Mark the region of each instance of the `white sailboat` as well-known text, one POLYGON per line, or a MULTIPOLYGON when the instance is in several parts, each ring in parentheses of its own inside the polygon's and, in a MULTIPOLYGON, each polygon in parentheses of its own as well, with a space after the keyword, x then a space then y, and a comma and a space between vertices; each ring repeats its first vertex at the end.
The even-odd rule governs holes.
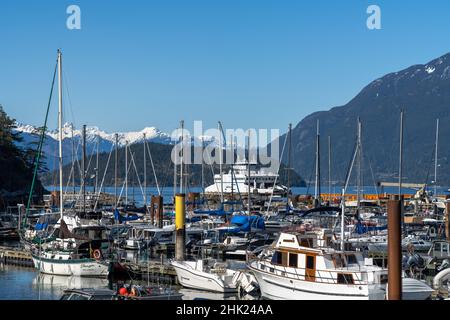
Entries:
MULTIPOLYGON (((43 273, 56 275, 71 276, 79 276, 106 277, 109 272, 109 267, 108 263, 101 261, 101 251, 98 249, 79 252, 73 250, 65 251, 42 250, 41 245, 32 251, 32 258, 36 269, 43 273)), ((63 211, 64 207, 63 196, 63 176, 62 170, 63 166, 62 157, 62 142, 63 138, 62 131, 62 52, 58 49, 58 92, 59 96, 58 103, 59 146, 59 166, 60 198, 59 202, 61 219, 59 220, 60 224, 64 220, 63 211)))

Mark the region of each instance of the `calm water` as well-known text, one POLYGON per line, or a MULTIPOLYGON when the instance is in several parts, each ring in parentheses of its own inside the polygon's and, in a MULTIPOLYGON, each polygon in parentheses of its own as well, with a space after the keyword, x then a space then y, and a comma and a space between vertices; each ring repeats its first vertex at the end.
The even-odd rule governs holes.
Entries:
MULTIPOLYGON (((59 276, 43 274, 38 272, 34 269, 30 268, 0 263, 0 300, 58 300, 62 295, 64 290, 69 289, 92 288, 107 288, 116 289, 115 284, 110 282, 106 279, 87 278, 59 276)), ((216 293, 212 293, 181 288, 177 287, 178 291, 183 294, 183 300, 205 299, 218 300, 236 300, 237 296, 226 296, 216 293)), ((122 257, 135 262, 147 261, 147 256, 145 252, 139 253, 135 251, 122 251, 122 257)), ((234 267, 242 267, 245 262, 235 262, 231 261, 230 265, 234 267)), ((139 281, 133 281, 133 284, 153 284, 143 280, 139 281)), ((18 243, 8 243, 7 245, 13 246, 18 243)))
MULTIPOLYGON (((137 205, 143 205, 144 199, 144 192, 147 196, 147 201, 149 201, 151 195, 158 195, 158 189, 154 187, 150 187, 143 190, 139 187, 128 187, 128 197, 129 201, 134 200, 137 205)), ((398 193, 398 187, 386 187, 383 189, 372 186, 366 186, 361 188, 361 192, 367 194, 375 194, 383 192, 390 194, 394 194, 398 193)), ((296 195, 303 195, 314 194, 314 186, 308 187, 296 187, 292 188, 292 193, 296 195)), ((173 195, 173 187, 160 188, 160 192, 164 199, 164 203, 171 203, 173 195)), ((448 187, 437 187, 437 195, 442 195, 449 194, 448 187)), ((336 194, 340 194, 342 191, 342 186, 335 186, 331 188, 331 193, 336 194)), ((416 194, 417 189, 403 188, 402 191, 406 194, 416 194)), ((357 194, 357 187, 349 186, 346 194, 357 194)), ((114 194, 114 187, 107 187, 102 189, 102 192, 114 194)), ((192 187, 187 190, 187 192, 200 192, 203 190, 199 187, 192 187)), ((329 193, 328 186, 321 186, 321 193, 329 193)), ((51 191, 54 190, 59 190, 59 187, 55 186, 46 186, 47 190, 51 191)), ((118 193, 125 197, 125 192, 118 187, 118 193)), ((93 187, 86 186, 86 191, 93 191, 93 187)), ((70 187, 64 190, 72 192, 73 188, 70 187)), ((76 192, 80 192, 80 188, 76 187, 76 192)), ((433 191, 433 187, 428 190, 433 191)))

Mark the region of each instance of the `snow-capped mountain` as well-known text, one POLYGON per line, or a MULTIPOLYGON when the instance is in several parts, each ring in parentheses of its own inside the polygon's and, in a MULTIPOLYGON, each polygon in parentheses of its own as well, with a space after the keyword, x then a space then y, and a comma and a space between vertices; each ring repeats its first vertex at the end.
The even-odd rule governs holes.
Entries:
MULTIPOLYGON (((123 147, 126 143, 130 144, 141 143, 144 141, 144 133, 146 141, 154 143, 169 145, 175 144, 177 141, 172 139, 171 135, 160 130, 154 127, 147 127, 140 131, 122 132, 117 133, 119 147, 123 147)), ((96 127, 86 127, 86 146, 87 154, 90 155, 97 151, 97 143, 99 152, 109 152, 115 147, 116 133, 108 133, 96 127)), ((64 164, 68 163, 72 161, 72 149, 75 148, 74 156, 80 158, 82 153, 81 142, 82 144, 82 128, 72 128, 71 124, 67 123, 62 127, 63 139, 63 160, 64 164)), ((58 130, 47 131, 43 149, 46 157, 46 165, 49 170, 53 170, 57 166, 58 146, 58 141, 59 137, 58 130)), ((16 123, 16 132, 20 132, 23 139, 20 146, 27 147, 32 142, 38 141, 38 136, 35 135, 36 127, 26 124, 16 123)), ((214 142, 214 137, 203 136, 201 137, 193 137, 191 142, 198 146, 202 138, 206 144, 214 142)))
MULTIPOLYGON (((127 132, 117 133, 118 137, 119 146, 124 146, 126 142, 132 144, 144 141, 144 133, 147 141, 165 144, 172 144, 173 142, 169 134, 165 133, 154 127, 147 127, 140 131, 134 132, 127 132)), ((96 127, 86 127, 86 140, 89 142, 96 142, 98 138, 101 141, 107 141, 111 143, 115 143, 115 133, 108 133, 96 127)), ((81 139, 82 135, 82 128, 74 128, 72 133, 72 127, 70 123, 65 123, 62 128, 63 140, 72 138, 72 137, 81 139)), ((32 134, 36 128, 30 125, 26 125, 18 123, 16 130, 25 134, 32 134)), ((47 136, 55 140, 59 139, 58 130, 47 131, 47 136)))

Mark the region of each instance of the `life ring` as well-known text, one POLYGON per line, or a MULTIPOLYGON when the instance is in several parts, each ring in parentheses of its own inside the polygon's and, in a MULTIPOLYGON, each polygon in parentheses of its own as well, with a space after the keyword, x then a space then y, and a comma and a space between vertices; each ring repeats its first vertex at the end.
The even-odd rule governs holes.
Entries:
POLYGON ((99 249, 95 249, 97 250, 94 250, 93 255, 94 258, 98 260, 99 259, 101 258, 101 251, 99 249))

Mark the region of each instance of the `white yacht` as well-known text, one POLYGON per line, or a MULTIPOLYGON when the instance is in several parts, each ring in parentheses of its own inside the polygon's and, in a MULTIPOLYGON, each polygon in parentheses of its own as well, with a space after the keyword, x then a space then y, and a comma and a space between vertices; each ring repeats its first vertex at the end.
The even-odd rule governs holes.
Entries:
POLYGON ((233 171, 230 169, 228 173, 224 173, 222 176, 219 174, 214 175, 214 184, 207 187, 206 186, 205 193, 210 194, 221 194, 223 185, 223 193, 226 194, 236 193, 247 194, 249 186, 252 194, 268 195, 275 194, 285 194, 288 188, 277 183, 279 176, 277 173, 271 172, 264 168, 257 170, 254 168, 256 164, 254 163, 250 163, 250 179, 248 179, 248 162, 244 161, 238 161, 233 167, 233 171), (223 182, 221 178, 223 175, 223 182))
POLYGON ((274 247, 268 248, 256 257, 251 257, 248 262, 248 266, 257 279, 263 297, 271 299, 304 300, 361 300, 384 299, 386 293, 387 269, 375 266, 370 259, 364 259, 360 252, 347 252, 335 250, 329 247, 333 235, 325 229, 320 230, 302 233, 281 233, 274 247))

